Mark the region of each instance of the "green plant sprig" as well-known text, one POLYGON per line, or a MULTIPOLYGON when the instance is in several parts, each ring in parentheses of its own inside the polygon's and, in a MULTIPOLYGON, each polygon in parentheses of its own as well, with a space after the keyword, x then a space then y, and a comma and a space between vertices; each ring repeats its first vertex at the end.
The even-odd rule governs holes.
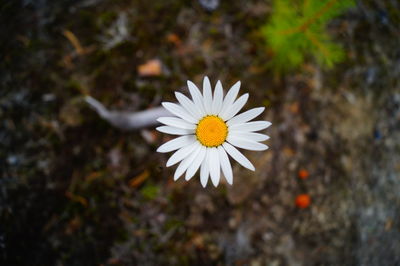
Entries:
POLYGON ((354 6, 354 0, 304 0, 300 1, 288 0, 274 0, 274 10, 269 22, 261 28, 261 32, 273 53, 272 64, 277 71, 281 71, 293 69, 299 66, 309 57, 314 57, 318 63, 327 68, 333 67, 337 63, 343 60, 344 56, 344 52, 340 45, 336 44, 326 30, 327 24, 334 18, 340 15, 350 7, 354 6))

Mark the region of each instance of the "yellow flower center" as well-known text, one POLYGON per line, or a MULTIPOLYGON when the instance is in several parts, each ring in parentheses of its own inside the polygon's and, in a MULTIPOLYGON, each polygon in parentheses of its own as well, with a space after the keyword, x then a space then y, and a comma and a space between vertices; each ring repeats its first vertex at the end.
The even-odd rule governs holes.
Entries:
POLYGON ((196 130, 196 135, 201 144, 208 147, 216 147, 223 144, 226 139, 228 132, 228 128, 225 122, 220 118, 216 116, 209 115, 202 118, 198 124, 196 130))

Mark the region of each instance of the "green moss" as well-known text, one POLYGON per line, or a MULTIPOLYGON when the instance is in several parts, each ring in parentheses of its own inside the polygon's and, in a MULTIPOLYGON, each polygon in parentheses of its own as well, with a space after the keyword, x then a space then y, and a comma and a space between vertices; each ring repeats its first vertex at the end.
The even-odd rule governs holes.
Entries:
POLYGON ((148 184, 141 189, 141 193, 145 199, 152 200, 156 198, 159 193, 159 187, 151 184, 148 184))

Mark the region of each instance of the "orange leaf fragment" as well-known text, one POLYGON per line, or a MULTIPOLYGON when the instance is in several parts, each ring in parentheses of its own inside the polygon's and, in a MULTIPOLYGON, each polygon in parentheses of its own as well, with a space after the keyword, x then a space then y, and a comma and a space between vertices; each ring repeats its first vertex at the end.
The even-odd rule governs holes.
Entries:
POLYGON ((81 45, 78 39, 72 32, 68 30, 64 30, 63 33, 63 34, 70 42, 74 47, 76 51, 77 54, 80 55, 84 54, 85 52, 84 48, 81 45))
POLYGON ((307 194, 301 194, 297 196, 295 202, 296 206, 302 209, 306 208, 310 205, 311 201, 311 199, 309 195, 307 194))
POLYGON ((168 42, 172 43, 177 46, 180 46, 181 44, 181 40, 178 35, 174 33, 169 33, 171 34, 168 34, 166 39, 167 39, 168 42))
POLYGON ((85 207, 89 206, 88 205, 88 201, 83 197, 78 195, 76 195, 68 191, 66 191, 65 194, 66 197, 73 201, 77 202, 81 204, 85 207))
POLYGON ((85 182, 90 183, 96 179, 102 176, 102 173, 99 171, 95 171, 89 174, 89 175, 85 177, 85 182))
POLYGON ((150 175, 149 171, 147 169, 137 176, 133 178, 129 181, 129 186, 132 187, 137 187, 141 185, 150 175))
POLYGON ((139 75, 144 76, 159 76, 162 72, 162 68, 161 61, 157 59, 152 59, 143 64, 138 66, 138 69, 139 75))
POLYGON ((298 172, 298 177, 301 179, 307 179, 309 177, 309 173, 308 171, 304 169, 300 169, 298 172))

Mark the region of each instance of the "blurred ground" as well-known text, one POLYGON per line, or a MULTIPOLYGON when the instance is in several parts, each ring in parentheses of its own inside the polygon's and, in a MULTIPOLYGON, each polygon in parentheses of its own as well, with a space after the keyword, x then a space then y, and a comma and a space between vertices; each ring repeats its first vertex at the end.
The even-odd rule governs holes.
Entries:
POLYGON ((279 75, 269 69, 270 54, 259 34, 259 29, 273 11, 271 1, 223 1, 214 11, 206 10, 196 1, 91 0, 79 1, 1 1, 0 124, 0 200, 0 265, 325 265, 400 265, 400 45, 400 4, 394 0, 359 1, 356 8, 331 23, 330 30, 348 53, 346 62, 329 71, 320 69, 312 60, 296 72, 279 75), (214 82, 219 78, 226 88, 238 80, 242 80, 242 91, 250 92, 250 102, 245 108, 266 105, 265 119, 274 123, 267 131, 271 138, 268 142, 271 149, 265 152, 247 152, 257 169, 254 173, 235 166, 234 185, 203 189, 197 180, 172 182, 173 169, 164 168, 168 156, 155 153, 156 148, 168 138, 151 129, 138 132, 121 132, 100 119, 82 100, 82 95, 90 94, 111 108, 132 111, 158 106, 162 100, 173 100, 173 90, 187 91, 184 86, 187 78, 199 83, 206 73, 214 82), (298 209, 294 203, 296 196, 305 193, 311 196, 311 205, 305 209, 298 209), (310 174, 306 179, 298 179, 299 171, 310 174))

